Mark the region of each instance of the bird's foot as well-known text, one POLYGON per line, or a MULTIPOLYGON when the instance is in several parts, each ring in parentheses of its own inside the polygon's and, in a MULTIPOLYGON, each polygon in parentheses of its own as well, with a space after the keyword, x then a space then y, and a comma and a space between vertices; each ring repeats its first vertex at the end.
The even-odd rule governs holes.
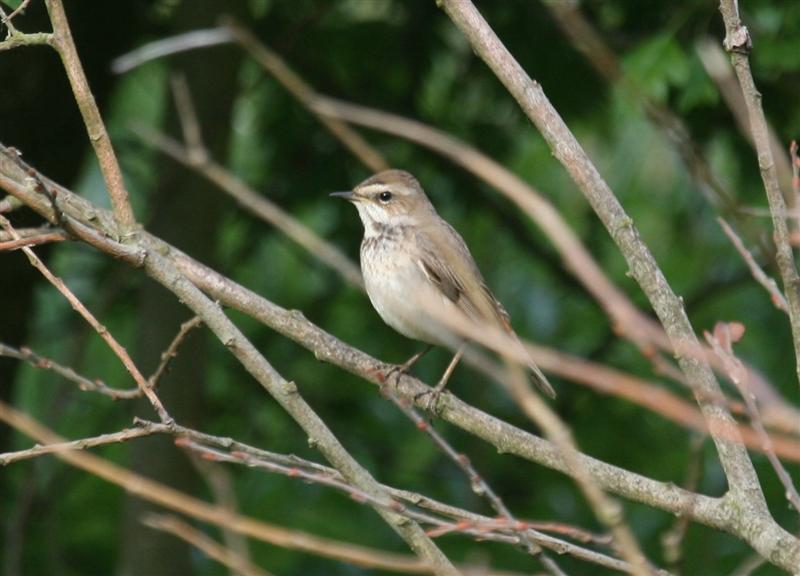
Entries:
POLYGON ((414 404, 418 404, 424 411, 434 415, 438 414, 438 410, 439 400, 443 391, 443 387, 436 386, 436 387, 428 389, 417 394, 413 398, 414 404), (427 400, 423 402, 420 400, 427 397, 427 400))

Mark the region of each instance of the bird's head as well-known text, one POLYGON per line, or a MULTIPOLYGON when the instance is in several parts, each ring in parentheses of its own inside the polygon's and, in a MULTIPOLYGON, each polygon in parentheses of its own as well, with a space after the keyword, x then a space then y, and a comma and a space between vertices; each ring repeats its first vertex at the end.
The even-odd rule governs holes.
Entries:
POLYGON ((387 226, 420 224, 437 213, 417 180, 407 172, 399 170, 387 170, 370 177, 348 192, 333 192, 331 196, 341 197, 353 203, 357 208, 367 234, 376 233, 387 226))

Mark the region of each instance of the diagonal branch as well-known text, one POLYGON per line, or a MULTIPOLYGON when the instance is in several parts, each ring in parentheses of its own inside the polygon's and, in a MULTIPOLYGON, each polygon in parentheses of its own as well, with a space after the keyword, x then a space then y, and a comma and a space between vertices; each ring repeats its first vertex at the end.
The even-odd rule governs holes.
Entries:
POLYGON ((172 515, 150 513, 141 520, 146 526, 172 535, 185 541, 204 553, 204 554, 229 568, 233 574, 238 574, 242 576, 272 576, 269 572, 262 569, 245 558, 235 553, 191 525, 177 517, 172 515))
MULTIPOLYGON (((663 324, 681 366, 707 419, 715 421, 731 429, 733 439, 737 438, 736 423, 726 408, 715 400, 721 397, 721 390, 712 371, 703 356, 694 352, 701 348, 680 300, 672 290, 632 221, 579 143, 546 97, 540 85, 531 79, 509 52, 469 0, 440 0, 444 10, 469 41, 473 48, 506 87, 549 144, 554 155, 562 164, 584 194, 626 259, 632 276, 637 280, 663 324)), ((754 518, 772 527, 772 535, 781 541, 792 537, 778 526, 770 516, 763 493, 751 461, 740 441, 723 438, 718 434, 713 436, 719 457, 729 483, 729 491, 725 499, 736 513, 735 523, 751 544, 763 554, 770 554, 773 561, 785 564, 787 557, 781 562, 773 555, 776 539, 767 537, 763 532, 753 533, 751 522, 754 518)))
MULTIPOLYGON (((227 527, 241 534, 288 549, 301 551, 367 568, 412 573, 432 573, 431 569, 419 559, 405 555, 378 551, 365 547, 281 527, 232 513, 226 508, 211 505, 158 482, 130 471, 93 454, 70 450, 54 452, 57 457, 72 466, 81 469, 148 501, 204 522, 227 527)), ((0 420, 41 444, 62 444, 63 439, 37 421, 0 401, 0 420)))
MULTIPOLYGON (((157 238, 144 232, 139 236, 142 246, 124 246, 113 240, 116 228, 108 213, 46 178, 38 176, 57 193, 60 216, 82 241, 133 266, 141 266, 140 252, 147 246, 168 257, 192 282, 221 303, 244 313, 307 348, 320 360, 330 362, 375 384, 381 384, 381 374, 392 368, 361 351, 347 345, 310 322, 300 312, 286 310, 218 273, 157 238)), ((793 566, 800 563, 800 542, 776 525, 771 518, 753 514, 747 509, 733 509, 726 499, 714 498, 686 491, 668 482, 661 482, 581 454, 579 458, 602 488, 632 500, 678 515, 688 515, 695 521, 736 534, 781 566, 793 566)), ((462 402, 446 392, 439 401, 442 419, 491 444, 502 453, 511 454, 567 474, 569 470, 552 444, 462 402)), ((37 188, 26 184, 31 168, 23 167, 16 151, 0 146, 0 187, 16 197, 53 224, 59 219, 49 197, 37 188)), ((406 375, 401 378, 396 388, 397 396, 412 401, 430 389, 418 380, 406 375)))
POLYGON ((789 237, 789 232, 786 220, 787 214, 786 206, 780 187, 770 142, 769 132, 761 101, 761 96, 756 87, 750 68, 748 54, 753 45, 746 27, 742 25, 738 11, 737 0, 721 0, 720 7, 726 30, 726 36, 723 45, 730 54, 746 105, 749 124, 757 154, 759 167, 772 217, 774 232, 774 240, 777 248, 776 259, 783 284, 784 291, 789 307, 789 315, 794 345, 796 372, 800 383, 800 282, 789 237))
POLYGON ((139 126, 132 126, 131 130, 140 138, 166 155, 210 181, 231 197, 239 204, 263 220, 274 226, 292 240, 341 275, 346 281, 363 288, 363 282, 359 267, 335 246, 328 242, 263 195, 259 194, 231 172, 205 154, 193 154, 192 149, 185 147, 175 140, 161 133, 139 126))
POLYGON ((49 16, 53 27, 52 44, 60 56, 74 95, 84 121, 91 144, 94 149, 113 209, 115 219, 124 232, 132 230, 136 223, 123 177, 107 131, 91 91, 75 46, 63 6, 62 0, 45 0, 49 16))
MULTIPOLYGON (((168 424, 174 421, 168 413, 150 385, 141 373, 126 350, 107 329, 95 317, 59 277, 55 276, 29 247, 23 245, 22 249, 32 265, 62 294, 69 303, 97 333, 106 343, 132 377, 141 391, 147 398, 162 422, 168 424)), ((6 217, 0 215, 0 225, 17 240, 21 239, 6 217)))

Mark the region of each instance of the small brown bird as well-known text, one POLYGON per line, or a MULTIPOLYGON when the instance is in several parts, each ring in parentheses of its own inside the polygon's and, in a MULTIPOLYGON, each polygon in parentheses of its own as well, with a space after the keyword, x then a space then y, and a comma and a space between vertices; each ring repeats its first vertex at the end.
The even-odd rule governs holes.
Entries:
MULTIPOLYGON (((409 173, 399 170, 387 170, 368 178, 349 192, 333 192, 331 196, 341 197, 353 203, 357 209, 365 230, 360 252, 361 266, 367 293, 373 306, 385 322, 403 335, 430 344, 427 348, 414 356, 398 369, 405 371, 434 345, 451 347, 458 350, 433 392, 438 393, 443 389, 464 351, 464 342, 438 319, 445 317, 425 312, 431 304, 442 307, 441 312, 446 315, 459 311, 478 324, 498 327, 518 341, 510 323, 509 315, 487 286, 464 241, 455 229, 439 216, 417 180, 409 173)), ((538 387, 550 397, 555 397, 555 390, 531 359, 528 364, 538 387)))

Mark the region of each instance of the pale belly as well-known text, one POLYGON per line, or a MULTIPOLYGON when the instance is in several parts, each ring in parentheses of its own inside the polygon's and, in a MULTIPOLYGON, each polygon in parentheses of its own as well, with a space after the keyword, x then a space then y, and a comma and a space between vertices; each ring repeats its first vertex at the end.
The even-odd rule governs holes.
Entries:
POLYGON ((404 252, 396 249, 393 243, 388 246, 361 254, 361 266, 367 293, 373 306, 385 323, 407 337, 436 345, 456 346, 459 340, 430 314, 425 312, 426 305, 441 306, 441 310, 447 314, 456 308, 440 291, 433 286, 415 261, 404 252))

